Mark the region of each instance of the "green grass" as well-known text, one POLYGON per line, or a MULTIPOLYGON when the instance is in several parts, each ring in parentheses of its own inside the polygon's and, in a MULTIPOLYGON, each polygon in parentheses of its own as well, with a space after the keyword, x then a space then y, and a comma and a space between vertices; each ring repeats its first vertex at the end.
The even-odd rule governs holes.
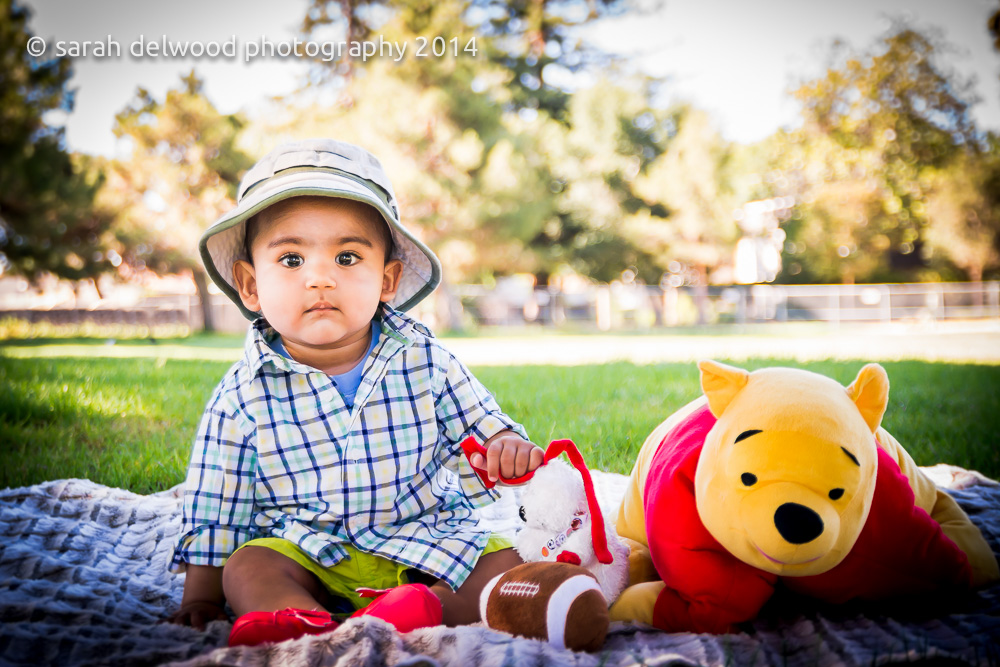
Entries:
MULTIPOLYGON (((50 479, 80 477, 142 493, 160 491, 183 481, 194 433, 207 398, 238 352, 238 339, 197 338, 155 346, 142 340, 113 346, 121 358, 88 358, 95 341, 75 340, 56 345, 51 342, 0 346, 0 487, 28 485, 50 479), (184 358, 200 347, 199 358, 184 358)), ((697 370, 692 363, 643 365, 615 364, 573 367, 518 366, 473 368, 480 380, 493 391, 506 412, 523 422, 534 440, 543 445, 555 438, 573 438, 581 447, 591 468, 627 473, 646 435, 667 415, 699 394, 697 370)), ((1000 477, 1000 451, 996 447, 1000 421, 1000 367, 910 361, 885 363, 892 386, 885 424, 921 465, 944 461, 979 470, 992 477, 1000 477)), ((743 367, 792 365, 823 373, 845 384, 853 379, 863 362, 800 363, 761 358, 743 367)))
POLYGON ((21 486, 49 479, 78 477, 143 493, 163 490, 183 480, 192 437, 205 402, 229 364, 149 358, 143 359, 30 358, 17 359, 0 356, 0 387, 4 387, 0 405, 0 486, 21 486))

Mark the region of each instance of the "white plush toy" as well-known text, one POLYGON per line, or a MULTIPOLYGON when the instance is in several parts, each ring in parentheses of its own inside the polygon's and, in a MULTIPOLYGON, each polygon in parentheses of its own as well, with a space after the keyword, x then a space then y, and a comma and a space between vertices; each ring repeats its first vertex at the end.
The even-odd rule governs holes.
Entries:
POLYGON ((612 522, 604 520, 592 491, 588 496, 585 485, 592 487, 590 476, 585 469, 579 473, 561 459, 553 459, 540 467, 526 487, 521 498, 520 516, 525 523, 515 539, 515 548, 524 561, 556 561, 580 565, 594 574, 609 605, 615 601, 628 582, 628 566, 629 548, 620 541, 612 522), (602 551, 603 561, 597 554, 602 551))
MULTIPOLYGON (((515 538, 515 546, 524 563, 495 578, 484 586, 480 602, 481 616, 488 627, 517 635, 545 640, 557 647, 580 651, 597 651, 603 645, 610 622, 608 608, 617 598, 627 583, 629 568, 629 548, 620 541, 611 523, 605 522, 594 491, 593 481, 580 453, 572 441, 561 440, 550 443, 541 466, 534 471, 516 479, 501 479, 508 484, 520 484, 531 480, 521 498, 521 517, 526 523, 515 538), (570 458, 573 468, 556 458, 563 452, 570 458)), ((477 452, 485 455, 485 449, 470 437, 461 444, 468 458, 477 452)), ((486 486, 493 487, 483 470, 475 469, 486 486)))
MULTIPOLYGON (((520 515, 525 524, 515 537, 515 547, 524 562, 561 562, 578 565, 593 573, 609 606, 615 601, 628 582, 629 570, 629 547, 620 540, 615 530, 613 521, 605 521, 596 497, 592 478, 581 453, 571 440, 551 441, 546 451, 543 464, 534 471, 516 479, 502 479, 506 484, 518 485, 529 481, 521 497, 520 515), (557 457, 566 453, 572 467, 557 457)), ((461 444, 468 458, 477 452, 485 455, 485 449, 470 437, 461 444)), ((483 470, 476 469, 484 483, 492 487, 483 470)))

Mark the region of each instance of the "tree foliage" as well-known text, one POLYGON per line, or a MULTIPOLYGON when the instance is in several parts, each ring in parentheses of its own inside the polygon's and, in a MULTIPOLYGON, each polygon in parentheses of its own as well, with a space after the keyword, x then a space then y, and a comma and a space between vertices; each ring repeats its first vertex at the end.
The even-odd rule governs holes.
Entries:
POLYGON ((73 281, 93 277, 114 267, 114 254, 110 258, 104 253, 110 216, 92 206, 95 193, 100 184, 100 175, 85 158, 74 158, 64 148, 63 129, 46 121, 49 113, 69 113, 73 106, 73 95, 67 84, 72 73, 69 58, 39 60, 28 56, 26 47, 31 35, 27 29, 28 10, 9 0, 0 0, 0 164, 0 276, 7 270, 34 279, 45 271, 73 281))
POLYGON ((998 7, 992 14, 988 20, 988 28, 994 40, 994 48, 1000 52, 1000 7, 998 7))
POLYGON ((787 190, 799 203, 798 215, 788 227, 785 262, 802 268, 797 279, 852 282, 916 277, 928 264, 926 233, 929 225, 925 174, 932 170, 946 169, 959 151, 979 140, 969 113, 965 85, 939 66, 935 42, 919 32, 901 24, 866 55, 847 57, 827 70, 826 75, 801 86, 794 94, 803 106, 803 128, 778 138, 786 145, 781 166, 787 178, 787 190))
MULTIPOLYGON (((115 135, 129 140, 132 149, 130 158, 107 163, 108 182, 102 192, 102 204, 119 212, 115 232, 123 259, 136 273, 150 268, 159 273, 192 272, 204 306, 208 302, 207 283, 197 248, 198 239, 211 223, 233 206, 239 178, 253 162, 237 145, 237 137, 245 122, 237 115, 220 114, 202 92, 202 83, 192 71, 177 88, 168 91, 163 101, 156 100, 145 89, 140 89, 133 100, 116 117, 115 135)), ((211 328, 211 313, 205 309, 206 328, 211 328)))
POLYGON ((732 213, 735 205, 725 169, 731 150, 714 129, 707 113, 684 106, 677 113, 674 120, 677 130, 662 157, 655 162, 641 180, 640 191, 645 199, 663 202, 661 217, 649 217, 633 233, 634 242, 645 244, 658 260, 656 266, 662 271, 674 260, 694 270, 700 284, 707 284, 709 271, 725 263, 731 255, 738 231, 732 213))
MULTIPOLYGON (((386 22, 405 25, 404 36, 451 39, 458 38, 463 48, 473 37, 484 60, 506 74, 504 84, 509 92, 507 103, 514 109, 526 108, 545 112, 554 118, 563 119, 571 95, 550 80, 559 71, 572 72, 610 60, 609 56, 582 42, 575 29, 601 17, 622 12, 627 8, 625 0, 472 0, 466 2, 419 0, 312 0, 301 27, 305 34, 319 34, 332 27, 341 27, 345 41, 365 41, 377 33, 387 35, 386 22)), ((332 74, 352 76, 355 71, 352 62, 345 56, 333 67, 332 74)), ((421 62, 420 75, 434 79, 435 61, 428 59, 421 62)))
POLYGON ((932 223, 927 230, 928 250, 934 255, 946 259, 965 272, 971 281, 980 282, 986 272, 1000 268, 1000 138, 993 135, 988 138, 987 148, 983 150, 973 146, 965 148, 947 168, 934 170, 927 175, 928 195, 927 214, 932 223))

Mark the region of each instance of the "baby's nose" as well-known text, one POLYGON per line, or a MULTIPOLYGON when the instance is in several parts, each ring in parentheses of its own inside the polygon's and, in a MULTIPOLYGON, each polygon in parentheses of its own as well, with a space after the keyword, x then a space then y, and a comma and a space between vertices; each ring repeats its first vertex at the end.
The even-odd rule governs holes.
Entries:
POLYGON ((310 263, 309 270, 307 274, 307 287, 318 289, 331 289, 336 287, 336 281, 334 276, 333 263, 321 261, 315 261, 310 263))

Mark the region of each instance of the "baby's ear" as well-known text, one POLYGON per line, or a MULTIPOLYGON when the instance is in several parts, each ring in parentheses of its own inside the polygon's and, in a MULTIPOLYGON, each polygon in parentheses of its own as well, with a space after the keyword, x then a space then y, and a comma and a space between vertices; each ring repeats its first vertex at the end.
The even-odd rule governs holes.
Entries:
POLYGON ((402 262, 397 259, 393 259, 386 263, 383 276, 383 283, 380 301, 385 302, 390 302, 398 290, 401 278, 403 267, 402 262))
POLYGON ((244 306, 249 310, 253 312, 259 312, 260 306, 255 275, 255 270, 252 264, 244 260, 237 260, 233 266, 233 275, 240 298, 244 306))

